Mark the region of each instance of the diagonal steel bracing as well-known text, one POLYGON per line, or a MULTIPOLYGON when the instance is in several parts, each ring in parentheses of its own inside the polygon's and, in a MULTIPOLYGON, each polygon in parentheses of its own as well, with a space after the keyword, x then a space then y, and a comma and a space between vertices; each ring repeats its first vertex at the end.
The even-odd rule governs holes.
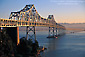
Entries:
POLYGON ((26 39, 28 40, 29 39, 36 40, 36 37, 35 26, 27 26, 26 29, 26 39))
POLYGON ((53 37, 57 36, 57 28, 51 27, 49 27, 49 33, 48 37, 53 37))

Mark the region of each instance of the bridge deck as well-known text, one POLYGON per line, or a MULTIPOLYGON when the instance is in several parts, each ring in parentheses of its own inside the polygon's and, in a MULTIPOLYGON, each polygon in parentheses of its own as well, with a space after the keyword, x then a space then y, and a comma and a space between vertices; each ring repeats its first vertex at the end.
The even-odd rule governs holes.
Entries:
POLYGON ((59 24, 57 24, 53 16, 54 15, 49 15, 48 18, 45 18, 41 17, 35 8, 34 5, 26 5, 23 9, 17 12, 11 12, 9 19, 0 19, 0 27, 13 27, 26 26, 40 26, 53 27, 63 29, 65 29, 65 27, 59 24))
POLYGON ((52 27, 59 28, 63 28, 62 26, 51 24, 53 23, 47 23, 39 22, 27 21, 23 21, 19 20, 18 22, 18 20, 6 19, 0 19, 0 27, 13 27, 26 26, 41 26, 52 27))
POLYGON ((48 26, 55 27, 52 23, 51 25, 48 23, 38 22, 26 21, 20 21, 9 19, 0 19, 0 27, 11 27, 24 26, 46 26, 50 27, 48 26))

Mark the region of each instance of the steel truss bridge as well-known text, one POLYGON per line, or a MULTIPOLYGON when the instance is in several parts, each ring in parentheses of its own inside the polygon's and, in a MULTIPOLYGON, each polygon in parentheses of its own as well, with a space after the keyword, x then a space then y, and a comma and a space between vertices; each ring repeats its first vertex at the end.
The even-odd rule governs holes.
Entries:
POLYGON ((28 39, 28 37, 31 38, 35 37, 33 38, 36 39, 35 25, 36 26, 40 26, 49 27, 49 33, 48 37, 54 37, 58 35, 60 34, 58 33, 63 34, 64 33, 65 27, 57 23, 56 22, 53 15, 49 15, 48 18, 44 18, 40 16, 40 15, 37 11, 34 5, 26 5, 24 8, 19 11, 15 12, 11 12, 9 19, 2 19, 1 17, 0 22, 0 27, 6 28, 6 29, 8 32, 10 36, 14 37, 13 36, 15 35, 10 35, 11 33, 15 31, 16 29, 17 31, 15 32, 17 32, 16 36, 17 34, 17 44, 19 44, 19 27, 26 27, 26 39, 28 39), (32 31, 33 33, 33 35, 30 35, 29 32, 32 31), (12 32, 10 32, 11 30, 12 32))

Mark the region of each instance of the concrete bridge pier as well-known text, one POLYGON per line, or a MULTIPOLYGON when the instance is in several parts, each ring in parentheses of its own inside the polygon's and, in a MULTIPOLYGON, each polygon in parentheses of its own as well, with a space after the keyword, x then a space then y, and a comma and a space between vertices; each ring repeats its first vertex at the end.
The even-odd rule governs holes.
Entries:
POLYGON ((29 40, 27 39, 32 39, 32 40, 34 43, 36 39, 36 35, 35 26, 27 26, 26 29, 26 39, 29 40))
POLYGON ((11 37, 13 42, 18 45, 19 43, 19 27, 3 27, 5 28, 2 28, 6 30, 6 34, 7 34, 11 37))

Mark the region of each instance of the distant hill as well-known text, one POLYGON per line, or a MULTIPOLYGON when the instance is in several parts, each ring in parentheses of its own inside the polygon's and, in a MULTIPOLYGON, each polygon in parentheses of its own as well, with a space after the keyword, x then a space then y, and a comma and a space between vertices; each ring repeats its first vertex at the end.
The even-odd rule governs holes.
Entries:
POLYGON ((67 30, 85 30, 85 23, 59 23, 64 26, 65 26, 67 30))

